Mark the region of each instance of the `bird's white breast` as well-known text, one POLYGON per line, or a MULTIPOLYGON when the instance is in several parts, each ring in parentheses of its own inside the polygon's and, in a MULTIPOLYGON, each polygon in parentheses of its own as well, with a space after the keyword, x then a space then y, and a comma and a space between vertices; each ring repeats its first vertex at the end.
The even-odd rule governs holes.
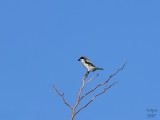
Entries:
POLYGON ((89 71, 95 71, 96 69, 96 68, 88 64, 86 64, 84 59, 82 59, 80 60, 85 68, 89 71))

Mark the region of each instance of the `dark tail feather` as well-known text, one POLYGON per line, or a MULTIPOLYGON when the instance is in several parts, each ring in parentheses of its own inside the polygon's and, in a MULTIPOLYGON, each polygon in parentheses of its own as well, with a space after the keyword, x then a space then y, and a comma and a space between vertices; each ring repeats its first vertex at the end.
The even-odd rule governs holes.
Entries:
POLYGON ((96 68, 96 70, 105 70, 102 68, 96 68))

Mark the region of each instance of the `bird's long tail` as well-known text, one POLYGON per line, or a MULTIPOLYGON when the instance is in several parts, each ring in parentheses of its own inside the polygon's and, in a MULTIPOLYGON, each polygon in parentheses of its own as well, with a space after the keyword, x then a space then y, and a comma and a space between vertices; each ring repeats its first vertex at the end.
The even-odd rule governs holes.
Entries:
POLYGON ((105 70, 102 68, 96 68, 96 70, 105 70))

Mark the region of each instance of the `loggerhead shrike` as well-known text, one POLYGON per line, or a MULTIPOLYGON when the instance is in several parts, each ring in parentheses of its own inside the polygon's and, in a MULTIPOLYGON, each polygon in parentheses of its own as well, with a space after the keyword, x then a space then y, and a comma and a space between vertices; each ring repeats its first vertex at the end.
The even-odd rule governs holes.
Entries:
POLYGON ((93 64, 87 57, 83 56, 79 58, 78 61, 81 61, 83 65, 87 70, 88 72, 93 71, 91 72, 98 70, 105 70, 101 68, 98 68, 94 65, 93 64))

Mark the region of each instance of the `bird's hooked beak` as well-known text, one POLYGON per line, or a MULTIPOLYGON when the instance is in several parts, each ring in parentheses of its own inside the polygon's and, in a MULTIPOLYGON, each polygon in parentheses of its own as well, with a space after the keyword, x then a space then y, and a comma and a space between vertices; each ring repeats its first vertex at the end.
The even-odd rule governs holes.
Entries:
POLYGON ((80 61, 80 59, 76 60, 79 61, 80 61))

